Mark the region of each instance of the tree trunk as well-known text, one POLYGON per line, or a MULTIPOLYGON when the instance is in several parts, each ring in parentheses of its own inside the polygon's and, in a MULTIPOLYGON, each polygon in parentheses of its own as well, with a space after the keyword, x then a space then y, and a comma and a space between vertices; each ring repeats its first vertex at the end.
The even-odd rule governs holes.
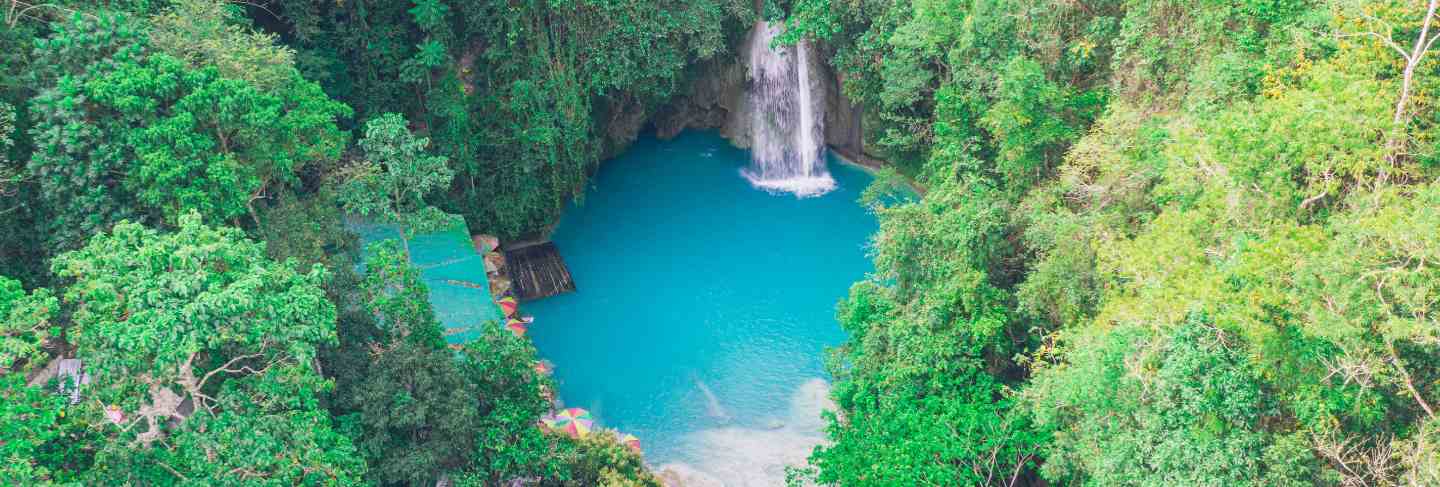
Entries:
MULTIPOLYGON (((1429 32, 1437 8, 1440 4, 1440 0, 1429 0, 1427 10, 1422 21, 1422 28, 1409 54, 1405 56, 1406 63, 1402 76, 1402 83, 1399 98, 1396 103, 1392 120, 1391 134, 1386 141, 1386 160, 1392 166, 1397 163, 1404 148, 1408 130, 1408 103, 1415 70, 1419 65, 1433 42, 1429 32)), ((1388 170, 1382 170, 1379 177, 1382 182, 1388 179, 1388 170)))

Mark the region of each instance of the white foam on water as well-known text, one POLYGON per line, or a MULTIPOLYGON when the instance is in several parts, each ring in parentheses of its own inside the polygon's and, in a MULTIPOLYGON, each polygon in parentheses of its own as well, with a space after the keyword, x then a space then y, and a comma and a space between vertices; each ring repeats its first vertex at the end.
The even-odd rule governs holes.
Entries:
POLYGON ((824 440, 822 411, 835 408, 829 397, 829 385, 825 380, 816 378, 802 384, 790 399, 788 417, 761 427, 722 427, 693 432, 682 439, 682 446, 689 461, 664 464, 657 469, 663 477, 686 487, 767 487, 785 485, 786 466, 804 466, 811 451, 824 440))
POLYGON ((828 175, 821 177, 796 177, 780 179, 764 179, 747 169, 741 169, 742 176, 756 188, 774 193, 789 193, 801 198, 815 197, 823 195, 833 190, 837 187, 836 181, 828 175))

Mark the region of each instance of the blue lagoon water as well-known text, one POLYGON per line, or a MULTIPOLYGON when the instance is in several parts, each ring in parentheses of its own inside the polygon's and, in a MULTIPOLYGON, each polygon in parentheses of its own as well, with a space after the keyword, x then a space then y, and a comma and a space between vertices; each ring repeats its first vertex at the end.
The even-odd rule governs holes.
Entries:
POLYGON ((555 364, 560 398, 566 406, 591 409, 602 425, 637 435, 642 441, 647 463, 694 480, 720 481, 727 485, 774 485, 783 481, 783 464, 801 463, 821 437, 819 413, 826 395, 823 351, 845 339, 835 319, 835 307, 851 285, 872 270, 864 245, 877 227, 876 219, 855 201, 871 178, 860 169, 832 161, 828 165, 839 187, 821 197, 802 198, 756 190, 739 173, 751 157, 712 133, 689 133, 668 142, 642 138, 623 156, 603 163, 582 203, 567 210, 553 236, 576 281, 578 292, 524 304, 523 311, 537 317, 529 332, 542 356, 555 364))

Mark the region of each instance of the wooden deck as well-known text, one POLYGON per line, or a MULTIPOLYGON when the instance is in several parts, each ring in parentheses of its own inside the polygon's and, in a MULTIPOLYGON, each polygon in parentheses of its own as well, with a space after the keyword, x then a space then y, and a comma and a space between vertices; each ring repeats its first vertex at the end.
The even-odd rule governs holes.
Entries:
POLYGON ((532 300, 576 291, 575 283, 555 244, 549 241, 531 245, 508 249, 504 252, 507 270, 513 285, 514 295, 521 301, 532 300))

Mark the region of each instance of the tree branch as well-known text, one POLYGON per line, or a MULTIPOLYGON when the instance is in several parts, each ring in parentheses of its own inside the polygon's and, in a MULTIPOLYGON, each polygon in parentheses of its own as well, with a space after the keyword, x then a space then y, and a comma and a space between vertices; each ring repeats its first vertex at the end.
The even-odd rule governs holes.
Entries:
POLYGON ((241 361, 260 357, 262 354, 257 353, 238 356, 228 361, 220 367, 209 372, 195 385, 195 391, 199 391, 208 381, 214 375, 221 372, 240 373, 248 369, 248 366, 238 370, 234 369, 230 369, 231 366, 241 361))
POLYGON ((1435 415, 1434 411, 1431 406, 1427 403, 1414 386, 1410 375, 1400 360, 1392 341, 1388 337, 1385 341, 1392 365, 1397 369, 1403 380, 1403 384, 1412 397, 1427 414, 1428 417, 1433 419, 1435 415))

